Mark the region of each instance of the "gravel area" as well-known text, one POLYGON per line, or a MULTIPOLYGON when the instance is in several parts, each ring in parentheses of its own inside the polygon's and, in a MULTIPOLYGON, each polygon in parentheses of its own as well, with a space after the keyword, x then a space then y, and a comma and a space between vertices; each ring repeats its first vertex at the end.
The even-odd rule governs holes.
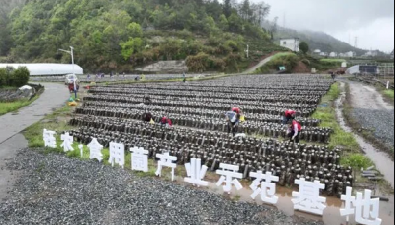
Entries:
POLYGON ((373 130, 376 137, 385 143, 388 147, 393 148, 394 146, 394 110, 386 110, 368 109, 364 109, 358 108, 353 110, 353 116, 364 128, 373 130))
POLYGON ((241 202, 237 203, 205 191, 171 183, 152 178, 141 178, 121 169, 114 169, 94 161, 86 161, 67 158, 61 155, 45 155, 29 149, 24 149, 19 152, 15 160, 7 165, 9 169, 20 172, 21 176, 15 185, 14 189, 9 198, 0 204, 0 224, 139 224, 266 224, 289 225, 293 224, 306 225, 313 225, 324 224, 320 222, 305 221, 296 217, 289 217, 278 211, 267 207, 241 202))

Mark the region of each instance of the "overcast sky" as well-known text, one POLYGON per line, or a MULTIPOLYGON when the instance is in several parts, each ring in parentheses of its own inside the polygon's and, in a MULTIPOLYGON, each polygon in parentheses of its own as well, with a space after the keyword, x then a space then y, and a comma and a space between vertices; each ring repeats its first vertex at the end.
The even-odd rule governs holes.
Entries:
MULTIPOLYGON (((347 42, 351 39, 351 44, 354 45, 355 41, 355 37, 358 37, 358 47, 366 49, 379 49, 386 52, 394 50, 394 0, 262 0, 273 7, 268 19, 272 20, 274 17, 279 16, 279 25, 283 26, 284 22, 284 14, 286 19, 285 22, 286 27, 301 30, 306 29, 316 31, 323 31, 342 41, 347 42)), ((252 2, 260 2, 261 0, 249 0, 252 2)))

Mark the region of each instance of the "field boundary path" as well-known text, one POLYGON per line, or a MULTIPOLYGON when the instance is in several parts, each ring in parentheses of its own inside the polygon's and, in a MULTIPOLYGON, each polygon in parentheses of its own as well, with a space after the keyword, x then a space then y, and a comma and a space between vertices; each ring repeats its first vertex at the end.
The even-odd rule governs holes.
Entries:
POLYGON ((9 188, 12 187, 12 183, 15 179, 16 175, 5 169, 6 162, 14 158, 17 150, 27 147, 28 144, 21 132, 30 126, 44 118, 45 115, 53 112, 57 108, 65 104, 69 96, 67 88, 63 84, 45 83, 45 90, 36 101, 35 101, 29 106, 20 109, 16 112, 13 112, 0 116, 0 201, 5 197, 9 188))
POLYGON ((246 70, 243 74, 247 74, 255 72, 256 70, 257 69, 265 65, 272 60, 273 57, 277 55, 277 54, 274 55, 269 57, 265 59, 260 62, 255 66, 246 70))

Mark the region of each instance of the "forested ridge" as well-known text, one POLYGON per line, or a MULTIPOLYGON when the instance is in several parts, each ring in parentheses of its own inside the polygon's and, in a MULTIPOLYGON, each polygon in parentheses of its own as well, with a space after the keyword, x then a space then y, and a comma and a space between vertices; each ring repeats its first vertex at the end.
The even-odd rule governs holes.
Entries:
POLYGON ((234 0, 227 0, 221 3, 216 0, 10 0, 2 0, 0 7, 0 62, 54 62, 70 63, 70 56, 56 51, 60 48, 67 49, 71 44, 75 49, 76 62, 90 72, 115 70, 116 71, 127 70, 161 60, 187 60, 188 67, 193 71, 218 70, 237 70, 251 63, 252 59, 245 59, 245 50, 247 43, 254 49, 251 53, 252 58, 258 58, 265 54, 281 49, 271 43, 268 33, 260 26, 270 11, 270 6, 264 3, 252 4, 247 0, 238 3, 234 0))

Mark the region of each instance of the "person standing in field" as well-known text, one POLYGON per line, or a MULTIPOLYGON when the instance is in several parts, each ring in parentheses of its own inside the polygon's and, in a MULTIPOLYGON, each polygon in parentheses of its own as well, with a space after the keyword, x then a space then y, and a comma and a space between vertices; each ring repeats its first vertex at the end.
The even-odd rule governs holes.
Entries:
POLYGON ((228 125, 228 134, 233 133, 233 136, 237 136, 236 135, 238 129, 238 125, 240 121, 240 112, 241 112, 239 108, 232 108, 232 110, 225 113, 225 115, 228 125))
POLYGON ((289 121, 294 120, 296 117, 296 111, 289 109, 287 111, 286 109, 283 119, 283 124, 285 125, 289 123, 289 121))
POLYGON ((300 133, 302 130, 301 124, 296 120, 294 118, 293 120, 289 122, 289 128, 287 132, 291 142, 293 142, 293 141, 298 144, 300 143, 300 133))
POLYGON ((160 121, 161 125, 164 126, 168 127, 172 127, 172 121, 166 116, 164 116, 160 121))
POLYGON ((151 121, 153 118, 152 114, 149 112, 147 112, 143 114, 143 120, 148 123, 151 122, 151 121))

